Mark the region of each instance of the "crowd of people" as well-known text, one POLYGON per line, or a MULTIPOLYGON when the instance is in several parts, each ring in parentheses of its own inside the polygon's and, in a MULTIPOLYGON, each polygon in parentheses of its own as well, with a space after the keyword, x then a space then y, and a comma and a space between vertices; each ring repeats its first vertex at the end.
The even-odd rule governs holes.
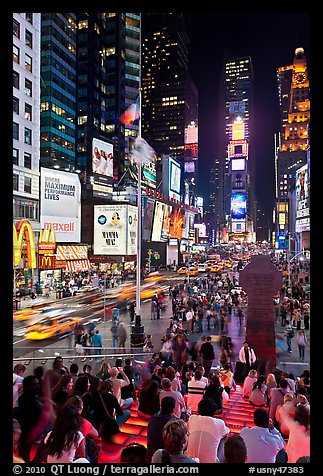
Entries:
MULTIPOLYGON (((45 371, 40 365, 33 374, 24 377, 25 365, 17 364, 14 369, 13 423, 14 427, 14 462, 88 463, 96 462, 95 439, 100 437, 107 450, 124 423, 129 419, 135 400, 138 406, 138 415, 148 421, 147 448, 139 444, 127 446, 122 452, 120 462, 133 463, 286 463, 309 462, 310 454, 310 371, 305 371, 297 377, 289 373, 270 369, 262 374, 257 367, 257 355, 247 340, 240 349, 236 349, 228 333, 228 324, 233 317, 238 318, 240 326, 244 325, 245 296, 243 292, 231 292, 237 283, 227 275, 186 280, 170 288, 172 314, 162 339, 161 348, 144 364, 135 363, 128 359, 117 358, 112 367, 104 359, 96 375, 89 364, 84 364, 82 372, 75 362, 67 368, 62 357, 55 357, 52 369, 45 371), (233 433, 222 418, 224 405, 236 390, 241 384, 243 396, 254 410, 254 426, 241 429, 240 434, 233 433), (211 334, 219 335, 220 353, 217 362, 211 334), (189 346, 189 334, 200 334, 198 340, 189 346)), ((304 359, 304 349, 306 345, 306 328, 301 330, 294 310, 298 309, 305 324, 306 298, 300 309, 294 302, 302 299, 295 288, 280 294, 280 308, 285 309, 286 343, 289 350, 290 329, 298 331, 297 340, 300 361, 304 359)), ((90 334, 92 339, 98 334, 94 324, 93 329, 74 334, 76 344, 79 335, 90 334)))

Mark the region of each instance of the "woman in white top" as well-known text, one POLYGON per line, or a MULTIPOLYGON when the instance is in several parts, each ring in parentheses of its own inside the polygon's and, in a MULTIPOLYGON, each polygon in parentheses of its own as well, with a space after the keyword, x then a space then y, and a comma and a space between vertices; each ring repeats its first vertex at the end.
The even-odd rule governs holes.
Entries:
POLYGON ((83 434, 80 430, 82 426, 82 418, 77 407, 73 405, 69 406, 64 406, 58 414, 53 430, 48 433, 45 438, 44 441, 47 447, 47 463, 90 463, 85 457, 85 439, 83 434))
POLYGON ((251 369, 245 379, 243 383, 243 389, 242 393, 244 398, 249 398, 252 390, 253 385, 257 380, 257 372, 255 369, 251 369))

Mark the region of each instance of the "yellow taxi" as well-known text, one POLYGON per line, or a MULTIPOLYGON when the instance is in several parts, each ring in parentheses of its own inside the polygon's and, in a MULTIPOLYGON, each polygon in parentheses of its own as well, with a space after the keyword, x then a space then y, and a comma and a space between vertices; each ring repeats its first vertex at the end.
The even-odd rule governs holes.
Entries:
POLYGON ((20 310, 13 313, 13 319, 18 321, 22 321, 27 320, 33 317, 41 311, 37 311, 33 309, 22 309, 24 310, 20 310))
POLYGON ((209 270, 211 271, 209 272, 215 273, 221 271, 222 267, 221 267, 217 265, 212 265, 209 270))
POLYGON ((177 271, 178 274, 186 274, 187 272, 187 268, 185 267, 180 267, 177 271))
POLYGON ((228 261, 225 261, 223 264, 224 266, 228 268, 232 268, 232 262, 228 261))
POLYGON ((192 267, 188 268, 187 273, 188 276, 197 276, 198 274, 198 267, 194 266, 190 266, 192 267))
POLYGON ((35 324, 28 327, 24 336, 26 339, 33 340, 43 340, 53 338, 57 338, 72 331, 77 323, 81 322, 81 318, 76 318, 65 316, 61 317, 45 318, 39 321, 35 324))

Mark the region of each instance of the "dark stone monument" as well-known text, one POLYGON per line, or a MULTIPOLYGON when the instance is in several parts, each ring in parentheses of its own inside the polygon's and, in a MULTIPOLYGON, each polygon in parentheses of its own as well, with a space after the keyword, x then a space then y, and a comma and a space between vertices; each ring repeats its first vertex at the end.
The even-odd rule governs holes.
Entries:
POLYGON ((246 339, 254 349, 257 359, 258 371, 265 375, 266 371, 272 371, 276 366, 276 351, 275 334, 274 311, 273 297, 281 289, 282 283, 282 273, 271 263, 270 256, 266 255, 252 255, 250 263, 239 273, 239 282, 243 289, 248 294, 247 318, 246 323, 246 339))

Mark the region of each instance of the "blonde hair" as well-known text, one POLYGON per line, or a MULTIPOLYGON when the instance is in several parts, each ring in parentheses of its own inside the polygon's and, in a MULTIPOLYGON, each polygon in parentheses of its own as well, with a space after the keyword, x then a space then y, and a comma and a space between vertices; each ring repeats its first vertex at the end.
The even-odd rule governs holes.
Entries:
POLYGON ((277 382, 274 374, 272 373, 270 373, 267 375, 266 384, 275 384, 276 387, 277 383, 277 382))
POLYGON ((256 378, 257 376, 257 371, 255 369, 251 369, 248 374, 248 377, 252 378, 256 378))
POLYGON ((285 403, 289 401, 293 401, 294 397, 290 394, 286 394, 285 393, 283 402, 285 403))
POLYGON ((176 420, 171 420, 167 422, 163 429, 163 438, 165 447, 170 454, 179 454, 183 449, 186 439, 188 435, 188 428, 186 423, 183 420, 180 419, 176 420))

